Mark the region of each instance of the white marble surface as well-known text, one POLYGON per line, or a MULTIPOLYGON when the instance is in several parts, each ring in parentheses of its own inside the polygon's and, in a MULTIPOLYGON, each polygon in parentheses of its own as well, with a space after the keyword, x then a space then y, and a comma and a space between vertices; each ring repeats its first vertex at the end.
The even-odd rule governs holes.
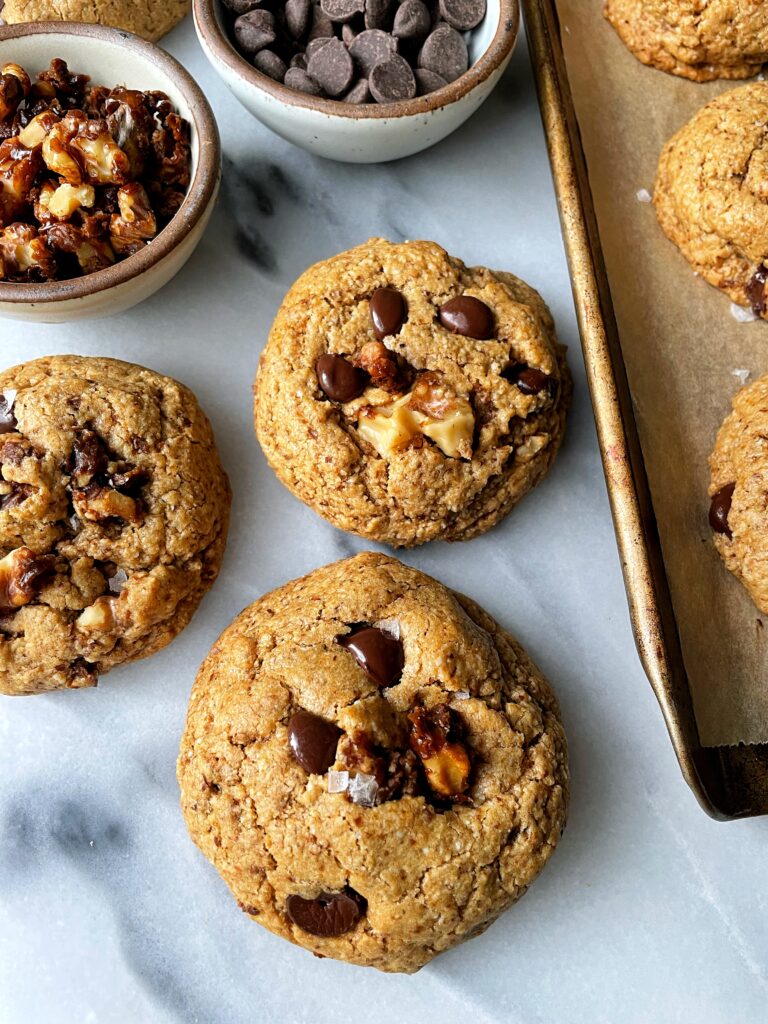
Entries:
POLYGON ((169 287, 139 308, 113 321, 65 327, 0 326, 3 364, 54 352, 117 354, 179 377, 193 387, 211 417, 235 489, 234 522, 222 577, 187 631, 159 656, 107 676, 97 690, 0 701, 0 1024, 243 1024, 254 1021, 323 1024, 404 1021, 434 1024, 654 1022, 764 1022, 768 992, 768 820, 716 824, 701 812, 679 773, 657 706, 635 655, 581 360, 558 224, 527 55, 522 46, 496 95, 462 131, 426 155, 380 168, 346 167, 311 159, 246 118, 206 64, 186 23, 167 42, 205 86, 219 119, 227 159, 226 188, 206 238, 191 263, 169 287), (432 236, 465 259, 515 270, 545 293, 571 351, 577 391, 568 440, 551 475, 501 528, 464 546, 436 545, 405 555, 407 561, 468 592, 517 633, 560 691, 571 746, 573 797, 569 827, 553 860, 526 898, 478 940, 447 954, 413 978, 394 977, 314 958, 263 931, 240 912, 216 874, 188 840, 179 809, 173 764, 192 678, 211 642, 243 605, 277 584, 363 546, 324 524, 280 487, 265 464, 251 431, 250 382, 269 323, 288 284, 306 265, 377 232, 393 238, 432 236))

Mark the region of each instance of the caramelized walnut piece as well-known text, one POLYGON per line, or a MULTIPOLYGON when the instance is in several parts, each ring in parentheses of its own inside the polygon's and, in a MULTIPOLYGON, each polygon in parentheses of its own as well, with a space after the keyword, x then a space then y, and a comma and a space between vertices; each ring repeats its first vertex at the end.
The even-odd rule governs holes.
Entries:
POLYGON ((142 249, 150 239, 154 238, 157 232, 157 220, 151 208, 147 194, 143 186, 137 183, 130 183, 119 188, 117 194, 119 214, 113 214, 110 221, 110 240, 114 251, 125 256, 142 249))
POLYGON ((101 270, 113 264, 115 260, 115 255, 111 247, 107 242, 92 238, 87 238, 81 229, 69 223, 57 223, 45 230, 45 239, 50 248, 58 253, 74 256, 81 270, 86 274, 101 270))
POLYGON ((400 392, 407 386, 407 374, 396 354, 387 349, 381 341, 374 341, 364 344, 356 360, 357 365, 369 375, 373 386, 388 392, 400 392))
POLYGON ((78 629, 106 632, 113 628, 115 624, 114 605, 117 598, 105 595, 97 598, 95 602, 83 610, 75 622, 78 629))
POLYGON ((29 92, 30 82, 29 78, 20 66, 15 64, 5 64, 0 70, 0 121, 11 117, 16 111, 19 105, 29 92))
POLYGON ((29 149, 21 144, 17 137, 12 137, 0 144, 0 225, 9 225, 22 218, 29 205, 29 198, 33 183, 41 167, 41 158, 38 150, 29 149))
POLYGON ((37 555, 28 547, 19 547, 0 560, 0 613, 10 612, 30 603, 36 596, 46 577, 54 571, 55 559, 52 555, 37 555))
POLYGON ((0 481, 0 511, 16 507, 23 503, 36 490, 33 486, 26 484, 3 481, 0 481))
POLYGON ((447 704, 440 704, 430 710, 420 706, 413 709, 407 716, 411 724, 410 747, 420 759, 424 768, 428 784, 437 795, 453 802, 462 802, 469 783, 471 763, 464 745, 455 739, 458 728, 458 717, 447 704))
POLYGON ((361 729, 350 735, 344 734, 338 744, 338 760, 347 772, 367 776, 375 781, 375 794, 371 804, 375 805, 404 796, 412 796, 417 794, 419 789, 418 759, 412 751, 387 750, 374 744, 369 735, 361 729))
POLYGON ((140 522, 143 517, 143 507, 141 502, 110 487, 95 482, 82 489, 76 489, 71 493, 75 514, 82 520, 94 522, 104 522, 114 518, 133 523, 140 522))
POLYGON ((23 281, 50 280, 56 276, 56 260, 48 245, 46 239, 39 235, 34 227, 25 224, 13 223, 0 231, 0 279, 23 281))
POLYGON ((29 149, 36 149, 42 145, 52 129, 60 120, 59 114, 52 110, 46 109, 35 116, 19 131, 18 136, 20 144, 29 149))

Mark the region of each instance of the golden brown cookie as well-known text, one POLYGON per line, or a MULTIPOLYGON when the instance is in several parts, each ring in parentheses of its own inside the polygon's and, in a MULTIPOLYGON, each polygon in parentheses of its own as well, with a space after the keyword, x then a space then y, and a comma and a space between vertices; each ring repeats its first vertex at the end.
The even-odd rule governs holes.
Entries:
POLYGON ((740 305, 751 306, 756 315, 767 317, 766 290, 768 255, 768 82, 757 82, 723 93, 700 111, 667 143, 659 162, 654 195, 656 210, 661 227, 701 276, 740 305))
POLYGON ((132 32, 154 43, 168 32, 188 14, 191 8, 191 0, 5 0, 4 5, 0 2, 0 17, 10 24, 44 21, 59 21, 95 23, 132 32))
POLYGON ((0 372, 0 693, 22 694, 95 685, 98 675, 119 664, 145 657, 166 646, 186 625, 217 574, 225 547, 230 501, 229 485, 218 458, 210 425, 192 393, 177 381, 136 365, 109 359, 57 356, 37 360, 0 372))
POLYGON ((718 434, 710 460, 711 477, 709 518, 715 544, 727 568, 744 584, 758 608, 768 614, 768 450, 765 443, 768 433, 768 376, 764 376, 740 390, 733 399, 733 410, 725 420, 718 434))
POLYGON ((511 274, 467 267, 431 241, 393 243, 376 239, 309 268, 295 283, 280 308, 261 359, 256 386, 255 420, 260 443, 274 471, 290 490, 336 526, 394 546, 410 546, 434 539, 463 540, 484 532, 504 517, 549 468, 562 440, 571 387, 563 346, 558 344, 551 315, 538 293, 511 274))
POLYGON ((699 82, 721 78, 728 79, 748 78, 756 74, 768 58, 768 5, 762 0, 634 0, 605 0, 604 13, 629 49, 641 62, 667 72, 699 82))
POLYGON ((317 954, 390 971, 414 972, 440 952, 481 932, 522 895, 550 857, 565 825, 568 784, 566 745, 555 696, 519 644, 473 602, 391 557, 369 552, 323 568, 271 592, 247 608, 220 637, 202 667, 194 687, 178 762, 183 811, 192 837, 229 886, 242 909, 269 930, 317 954))

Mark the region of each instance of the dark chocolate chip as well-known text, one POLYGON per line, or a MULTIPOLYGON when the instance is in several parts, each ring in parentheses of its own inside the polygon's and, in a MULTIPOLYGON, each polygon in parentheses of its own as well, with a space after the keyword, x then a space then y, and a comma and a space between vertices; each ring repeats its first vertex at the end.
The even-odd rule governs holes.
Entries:
POLYGON ((335 97, 345 92, 351 85, 354 75, 353 61, 345 45, 341 40, 335 38, 330 40, 308 58, 307 72, 321 87, 329 96, 335 97))
POLYGON ((442 305, 438 312, 440 323, 447 329, 454 333, 480 340, 487 340, 493 337, 494 329, 494 319, 493 314, 489 307, 480 300, 472 296, 462 295, 454 298, 442 305))
POLYGON ((396 38, 405 40, 422 39, 429 33, 432 23, 430 12, 422 0, 405 0, 399 6, 395 15, 392 32, 396 38))
POLYGON ((287 69, 286 64, 276 53, 267 49, 259 51, 254 57, 253 62, 255 68, 274 80, 279 82, 283 82, 287 69))
POLYGON ((439 75, 447 82, 452 82, 465 72, 468 67, 468 51, 463 38, 457 31, 447 24, 439 24, 425 41, 418 56, 418 65, 434 72, 439 75))
POLYGON ((331 37, 318 37, 318 38, 311 40, 307 45, 305 52, 305 56, 307 61, 323 47, 331 41, 331 37))
POLYGON ((347 23, 342 26, 341 35, 342 41, 349 47, 359 33, 352 25, 347 23))
POLYGON ((364 104, 371 102, 371 95, 367 80, 361 77, 342 98, 346 102, 357 104, 364 104))
POLYGON ((416 94, 416 82, 412 68, 402 56, 395 54, 388 60, 375 65, 369 76, 369 87, 374 100, 378 103, 400 102, 414 98, 416 94))
POLYGON ((399 682, 404 666, 404 654, 402 642, 375 627, 363 626, 347 634, 337 637, 337 643, 349 651, 355 658, 366 673, 378 686, 387 687, 399 682))
POLYGON ((329 37, 334 37, 334 28, 332 22, 321 8, 319 4, 315 4, 312 8, 311 24, 308 39, 310 41, 316 38, 329 37))
POLYGON ((367 376, 363 371, 356 367, 341 355, 331 354, 324 354, 318 358, 315 367, 318 382, 323 392, 333 401, 344 403, 351 401, 360 396, 367 385, 367 376))
POLYGON ((768 267, 761 265, 757 269, 746 286, 746 291, 752 310, 756 316, 763 316, 768 310, 768 304, 766 300, 765 286, 768 281, 768 267))
POLYGON ((439 0, 439 13, 447 24, 461 32, 468 31, 476 27, 484 19, 486 12, 486 0, 439 0))
POLYGON ((370 30, 379 29, 388 29, 391 19, 391 0, 365 0, 365 27, 370 30))
POLYGON ((311 0, 287 0, 284 10, 285 24, 289 33, 294 39, 298 39, 304 35, 307 29, 311 8, 311 0))
POLYGON ((261 5, 262 0, 223 0, 224 4, 237 15, 241 15, 249 12, 255 9, 261 5))
POLYGON ((709 513, 709 522, 713 531, 731 537, 732 533, 728 523, 728 517, 731 507, 735 483, 730 483, 723 486, 712 496, 709 513))
POLYGON ((524 364, 516 363, 502 371, 501 376, 517 386, 522 393, 528 395, 535 395, 546 389, 552 393, 556 392, 557 384, 555 379, 538 368, 528 366, 524 364))
POLYGON ((79 487, 96 477, 104 473, 108 465, 108 455, 105 447, 99 436, 91 430, 84 429, 76 432, 73 442, 72 452, 69 465, 71 477, 75 477, 79 487))
POLYGON ((307 59, 305 53, 298 53, 293 55, 290 61, 289 70, 294 69, 299 69, 305 72, 307 65, 307 59))
POLYGON ((322 9, 332 22, 339 23, 344 23, 351 20, 358 14, 363 13, 365 6, 365 0, 321 0, 321 5, 322 9))
POLYGON ((0 434, 3 434, 15 432, 18 424, 13 411, 13 400, 9 400, 4 393, 0 393, 0 434))
POLYGON ((425 68, 417 68, 414 72, 417 84, 417 95, 425 95, 444 87, 448 84, 441 76, 425 68))
POLYGON ((310 934, 321 937, 335 937, 345 934, 354 928, 367 909, 367 902, 357 893, 348 886, 342 893, 322 893, 314 899, 307 899, 298 895, 290 895, 286 901, 286 910, 289 917, 298 927, 310 934))
POLYGON ((375 66, 380 63, 389 59, 396 51, 396 40, 386 32, 377 29, 362 31, 352 42, 349 46, 349 51, 363 75, 368 77, 375 66))
POLYGON ((335 762, 337 742, 342 731, 335 724, 302 709, 293 715, 288 724, 289 740, 292 753, 297 762, 310 774, 324 774, 335 762))
POLYGON ((318 84, 309 76, 305 70, 299 67, 293 67, 288 69, 285 76, 284 84, 296 90, 312 95, 320 95, 322 90, 318 84))
POLYGON ((234 27, 235 37, 240 47, 245 53, 252 55, 262 49, 270 46, 275 42, 276 36, 273 16, 270 12, 257 9, 242 15, 235 20, 234 27))
POLYGON ((398 334, 406 318, 406 305, 403 295, 396 289, 388 287, 383 287, 375 290, 370 297, 369 304, 371 318, 375 335, 379 341, 390 335, 398 334))

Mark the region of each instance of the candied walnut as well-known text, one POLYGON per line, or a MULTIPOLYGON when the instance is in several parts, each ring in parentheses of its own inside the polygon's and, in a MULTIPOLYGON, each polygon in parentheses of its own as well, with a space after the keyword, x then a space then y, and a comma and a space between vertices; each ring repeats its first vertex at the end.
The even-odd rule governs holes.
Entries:
POLYGON ((51 127, 42 144, 42 156, 46 167, 69 183, 77 185, 83 182, 83 172, 80 164, 70 149, 70 144, 80 125, 85 123, 84 117, 70 114, 51 127))
POLYGON ((16 507, 22 504, 36 489, 30 485, 0 480, 0 511, 16 507))
POLYGON ((60 120, 59 114, 47 108, 28 121, 20 130, 18 134, 19 141, 25 148, 35 149, 41 146, 52 129, 60 120))
MULTIPOLYGON (((412 751, 387 750, 374 744, 367 732, 357 731, 352 735, 344 734, 339 742, 338 759, 349 773, 365 777, 361 788, 366 794, 373 793, 373 803, 378 804, 407 795, 417 795, 419 782, 417 758, 412 751), (373 780, 375 788, 368 780, 373 780)), ((354 778, 349 778, 347 792, 355 799, 354 778)))
POLYGON ((50 248, 57 252, 74 256, 81 269, 84 273, 91 273, 112 265, 115 260, 115 255, 109 244, 96 238, 86 238, 80 229, 69 223, 57 223, 45 229, 45 237, 50 248))
POLYGON ((5 120, 13 115, 22 101, 29 93, 31 84, 28 75, 19 65, 12 63, 5 63, 0 70, 0 120, 5 120))
POLYGON ((89 76, 70 72, 66 61, 55 57, 46 71, 38 73, 36 85, 32 91, 38 95, 46 96, 57 99, 65 108, 79 107, 83 105, 86 87, 89 81, 89 76))
POLYGON ((79 209, 92 207, 95 201, 95 191, 91 185, 74 185, 67 183, 57 186, 51 182, 44 182, 35 201, 35 212, 38 219, 43 224, 50 223, 54 220, 61 221, 70 219, 79 209))
POLYGON ((0 144, 0 226, 9 224, 21 217, 29 205, 29 195, 41 165, 40 152, 21 145, 17 137, 13 137, 0 144))
POLYGON ((122 467, 116 469, 110 476, 111 485, 117 490, 128 495, 135 496, 139 493, 141 489, 149 480, 149 475, 145 470, 138 467, 122 467))
POLYGON ((43 237, 39 236, 35 228, 29 225, 15 223, 0 231, 0 279, 18 281, 51 280, 56 276, 57 267, 55 258, 43 237))
POLYGON ((168 113, 164 120, 164 125, 156 129, 151 139, 156 162, 156 175, 158 182, 165 186, 177 186, 186 190, 190 181, 190 160, 189 127, 187 122, 176 113, 168 113))
POLYGON ((75 514, 82 520, 94 522, 103 522, 114 519, 119 519, 129 522, 140 522, 143 516, 142 502, 111 487, 94 482, 82 489, 73 489, 72 497, 75 514))
POLYGON ((115 251, 120 254, 130 254, 144 247, 147 241, 155 237, 157 230, 157 222, 143 186, 137 183, 131 183, 121 187, 117 193, 117 200, 120 213, 112 215, 110 223, 110 241, 115 251))
POLYGON ((101 596, 81 613, 76 620, 76 626, 80 629, 99 631, 107 631, 115 626, 114 604, 117 598, 108 596, 101 596))
POLYGON ((51 555, 38 555, 25 546, 12 551, 0 560, 0 612, 10 612, 30 603, 36 596, 46 577, 55 570, 55 558, 51 555))
POLYGON ((130 160, 111 137, 106 120, 88 120, 82 112, 76 111, 68 114, 51 128, 42 145, 43 159, 49 170, 60 175, 69 183, 77 185, 85 181, 95 184, 122 184, 128 181, 130 170, 130 160))
POLYGON ((459 803, 468 789, 471 763, 464 745, 455 738, 458 728, 457 716, 447 704, 440 704, 430 710, 420 706, 413 709, 407 716, 411 724, 410 744, 413 751, 420 759, 426 774, 427 781, 432 790, 441 797, 459 803))
POLYGON ((152 150, 152 135, 156 127, 151 109, 144 93, 122 87, 117 87, 109 92, 101 105, 100 116, 105 118, 109 131, 116 143, 126 154, 130 162, 131 174, 134 179, 138 178, 145 172, 152 150))
POLYGON ((402 391, 407 385, 407 369, 398 358, 396 354, 387 349, 381 341, 374 341, 364 344, 355 362, 358 366, 368 373, 374 386, 388 392, 395 392, 402 391))

